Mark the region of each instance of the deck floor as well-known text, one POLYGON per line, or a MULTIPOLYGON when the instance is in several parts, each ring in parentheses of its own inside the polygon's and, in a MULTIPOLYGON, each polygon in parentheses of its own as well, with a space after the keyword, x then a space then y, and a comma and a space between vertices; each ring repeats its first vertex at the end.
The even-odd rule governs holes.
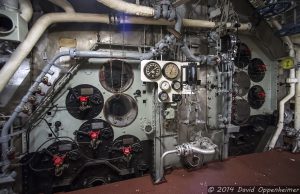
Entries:
POLYGON ((194 171, 188 171, 184 169, 175 170, 166 176, 167 182, 157 185, 153 185, 150 176, 146 176, 142 177, 91 188, 70 192, 67 194, 96 194, 103 193, 107 194, 114 193, 120 193, 124 194, 131 193, 165 193, 180 194, 207 193, 207 186, 228 185, 257 185, 255 186, 264 185, 272 186, 271 185, 281 186, 288 185, 300 185, 300 154, 296 154, 280 151, 268 151, 270 152, 259 153, 235 157, 230 158, 225 161, 209 163, 202 168, 194 171))

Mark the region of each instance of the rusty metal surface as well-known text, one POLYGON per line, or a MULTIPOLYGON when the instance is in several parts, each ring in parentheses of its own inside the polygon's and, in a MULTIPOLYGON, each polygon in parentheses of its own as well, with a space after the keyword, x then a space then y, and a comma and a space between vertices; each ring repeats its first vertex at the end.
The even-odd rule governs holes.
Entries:
POLYGON ((275 151, 269 151, 271 152, 260 153, 241 156, 229 159, 223 162, 216 162, 208 164, 201 169, 189 172, 183 169, 173 171, 173 172, 166 176, 167 182, 159 185, 153 185, 149 175, 147 176, 101 186, 70 192, 67 194, 96 194, 103 193, 107 194, 112 193, 120 193, 124 194, 131 193, 170 193, 174 194, 195 193, 207 193, 206 190, 207 185, 300 185, 300 154, 292 154, 287 152, 275 151))

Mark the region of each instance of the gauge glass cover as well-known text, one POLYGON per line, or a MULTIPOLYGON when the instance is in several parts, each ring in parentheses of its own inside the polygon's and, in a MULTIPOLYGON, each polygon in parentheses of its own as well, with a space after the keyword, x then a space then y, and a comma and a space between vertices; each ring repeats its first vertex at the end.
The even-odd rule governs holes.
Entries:
POLYGON ((163 70, 163 74, 166 78, 171 80, 177 78, 179 74, 179 67, 174 63, 168 63, 164 65, 163 70))
POLYGON ((152 80, 157 79, 161 76, 161 68, 159 64, 155 62, 151 62, 147 63, 144 67, 144 74, 147 78, 152 80))

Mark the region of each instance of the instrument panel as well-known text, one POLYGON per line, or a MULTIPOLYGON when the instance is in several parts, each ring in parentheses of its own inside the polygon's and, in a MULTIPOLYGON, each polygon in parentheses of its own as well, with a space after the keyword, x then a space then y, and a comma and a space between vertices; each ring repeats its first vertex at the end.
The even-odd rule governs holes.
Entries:
POLYGON ((200 84, 200 69, 198 63, 194 63, 173 61, 165 61, 145 60, 141 61, 141 80, 144 82, 152 82, 157 83, 158 87, 157 92, 159 102, 166 103, 177 102, 181 101, 181 94, 194 94, 193 87, 193 82, 195 87, 200 84))

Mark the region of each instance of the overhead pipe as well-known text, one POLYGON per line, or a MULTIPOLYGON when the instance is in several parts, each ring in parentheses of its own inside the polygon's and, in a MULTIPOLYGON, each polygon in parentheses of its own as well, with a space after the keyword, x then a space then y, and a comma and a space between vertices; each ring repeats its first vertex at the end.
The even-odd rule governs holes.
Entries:
MULTIPOLYGON (((268 149, 272 149, 274 148, 281 133, 283 129, 284 125, 284 121, 285 103, 287 102, 294 97, 295 93, 295 86, 298 81, 295 76, 295 69, 293 68, 294 69, 290 69, 289 79, 288 77, 287 82, 288 83, 290 84, 290 87, 288 95, 281 100, 279 104, 279 117, 277 127, 275 133, 272 138, 269 144, 268 149)), ((294 46, 292 42, 288 36, 282 37, 282 39, 286 44, 287 44, 289 49, 289 53, 290 57, 295 57, 295 51, 294 46)), ((280 30, 282 27, 277 20, 272 20, 272 24, 278 29, 276 30, 280 30)))
POLYGON ((150 17, 154 17, 155 13, 155 11, 153 8, 141 5, 139 5, 132 3, 126 2, 122 0, 97 0, 97 1, 110 8, 127 14, 139 16, 150 17))
POLYGON ((75 11, 72 5, 66 0, 47 0, 61 8, 67 13, 75 13, 75 11))
POLYGON ((20 12, 20 16, 27 22, 29 22, 31 19, 33 14, 33 10, 32 5, 30 1, 31 0, 19 0, 20 12))
MULTIPOLYGON (((289 36, 285 36, 281 38, 283 39, 282 40, 288 45, 289 51, 289 56, 294 57, 295 57, 295 51, 294 46, 289 36)), ((276 20, 272 20, 272 23, 277 30, 281 30, 282 27, 280 23, 276 20)))
MULTIPOLYGON (((50 13, 44 15, 37 20, 31 29, 28 33, 26 39, 20 44, 2 69, 0 73, 1 80, 0 81, 0 92, 2 92, 4 88, 10 79, 19 67, 22 62, 27 56, 31 51, 34 46, 48 27, 52 24, 56 23, 75 22, 80 23, 84 22, 89 23, 98 23, 111 24, 111 21, 115 21, 110 19, 109 15, 105 14, 97 14, 75 13, 50 13)), ((119 24, 130 24, 153 25, 174 25, 174 22, 170 22, 164 19, 160 19, 156 20, 151 18, 147 18, 131 16, 125 16, 124 18, 120 18, 120 20, 116 21, 119 24)), ((213 27, 217 26, 215 22, 209 22, 214 25, 207 26, 207 21, 202 20, 195 22, 189 19, 183 19, 183 25, 187 27, 203 27, 205 28, 213 26, 213 27)), ((244 30, 249 30, 249 28, 245 28, 244 30)))

